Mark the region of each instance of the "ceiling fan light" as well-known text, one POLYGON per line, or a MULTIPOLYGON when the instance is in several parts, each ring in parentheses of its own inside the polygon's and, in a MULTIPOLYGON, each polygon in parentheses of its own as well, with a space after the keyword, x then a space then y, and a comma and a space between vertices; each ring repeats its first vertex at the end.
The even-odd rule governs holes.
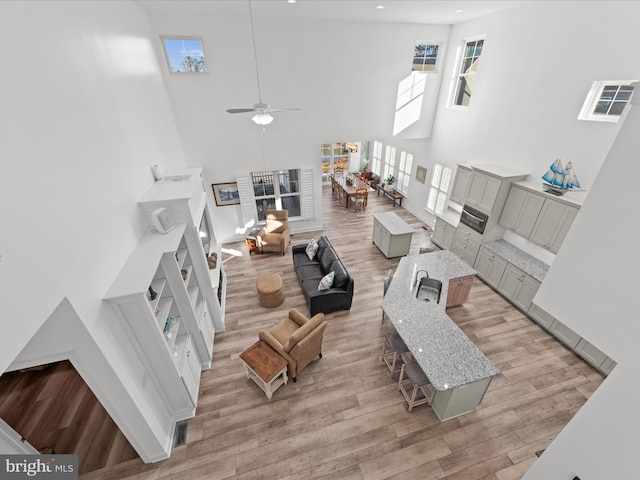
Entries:
POLYGON ((270 115, 266 113, 258 113, 252 117, 252 121, 258 125, 268 125, 272 122, 274 118, 270 115))

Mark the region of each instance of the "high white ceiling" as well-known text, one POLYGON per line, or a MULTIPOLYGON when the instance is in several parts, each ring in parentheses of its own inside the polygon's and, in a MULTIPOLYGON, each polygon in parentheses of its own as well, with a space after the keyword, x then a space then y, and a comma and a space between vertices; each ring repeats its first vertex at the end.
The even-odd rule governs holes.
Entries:
MULTIPOLYGON (((252 0, 251 4, 255 16, 279 18, 376 22, 435 24, 454 24, 527 2, 512 0, 373 0, 298 0, 292 5, 285 0, 252 0), (379 5, 384 5, 383 10, 375 7, 379 5)), ((248 15, 249 0, 136 0, 144 10, 151 12, 208 14, 226 16, 248 15)))

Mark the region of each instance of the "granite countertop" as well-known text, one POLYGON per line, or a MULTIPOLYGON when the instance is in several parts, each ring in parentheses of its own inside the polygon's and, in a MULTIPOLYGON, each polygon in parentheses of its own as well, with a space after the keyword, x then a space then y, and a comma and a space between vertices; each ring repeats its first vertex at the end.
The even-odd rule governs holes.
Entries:
POLYGON ((475 270, 462 261, 454 254, 446 250, 423 254, 405 256, 400 260, 393 279, 382 303, 382 308, 410 350, 420 366, 437 390, 443 391, 500 374, 499 370, 447 315, 445 309, 449 280, 475 274, 475 270), (430 277, 443 282, 440 304, 436 303, 420 301, 415 298, 415 290, 410 289, 415 271, 427 270, 430 277))
POLYGON ((436 216, 440 218, 457 229, 460 219, 460 213, 450 208, 446 208, 441 214, 436 214, 436 216))
POLYGON ((415 229, 413 228, 397 215, 395 212, 386 212, 374 213, 373 217, 379 221, 391 235, 395 235, 410 234, 415 233, 415 229))
POLYGON ((503 240, 499 240, 481 244, 496 254, 526 273, 530 275, 539 282, 543 281, 550 266, 503 240))

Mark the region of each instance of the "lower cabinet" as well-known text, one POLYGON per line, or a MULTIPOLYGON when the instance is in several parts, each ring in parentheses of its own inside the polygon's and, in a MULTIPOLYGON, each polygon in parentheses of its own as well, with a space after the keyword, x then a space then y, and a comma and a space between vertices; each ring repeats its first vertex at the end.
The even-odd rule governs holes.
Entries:
POLYGON ((533 318, 537 323, 546 329, 549 330, 553 324, 556 319, 550 315, 545 311, 536 305, 537 304, 532 303, 528 311, 529 316, 533 318))
POLYGON ((472 267, 475 263, 476 257, 480 248, 481 236, 477 233, 465 225, 459 225, 456 231, 451 251, 462 259, 466 263, 472 267))
POLYGON ((571 348, 575 349, 581 339, 581 337, 568 327, 563 324, 556 319, 549 330, 554 336, 571 348))
POLYGON ((199 386, 201 373, 199 361, 192 342, 191 336, 189 336, 186 343, 184 356, 182 358, 182 364, 180 370, 181 377, 188 394, 194 405, 197 405, 199 386))
POLYGON ((506 268, 498 286, 498 290, 514 304, 526 312, 528 311, 535 295, 540 286, 540 282, 513 265, 509 264, 506 268))
POLYGON ((432 236, 432 241, 442 248, 447 250, 451 250, 456 232, 456 227, 439 218, 436 218, 434 229, 432 236))
POLYGON ((453 306, 460 305, 467 302, 474 279, 476 275, 471 275, 463 277, 457 278, 449 280, 446 304, 446 308, 453 306))
POLYGON ((497 289, 507 266, 508 262, 485 247, 481 246, 478 253, 474 267, 478 272, 480 277, 488 284, 497 289))
POLYGON ((532 303, 528 313, 536 322, 545 328, 555 337, 570 348, 577 354, 605 375, 608 375, 616 365, 616 362, 571 329, 556 319, 536 304, 532 303))

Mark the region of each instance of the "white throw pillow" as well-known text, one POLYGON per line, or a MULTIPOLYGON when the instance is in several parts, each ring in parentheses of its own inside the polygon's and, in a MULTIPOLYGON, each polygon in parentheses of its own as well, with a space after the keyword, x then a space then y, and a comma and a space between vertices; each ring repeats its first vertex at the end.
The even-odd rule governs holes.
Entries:
POLYGON ((311 239, 305 250, 306 254, 311 261, 315 257, 316 253, 318 250, 319 246, 315 239, 311 239))
POLYGON ((320 282, 318 286, 318 291, 326 290, 330 289, 332 286, 335 274, 333 271, 323 277, 320 282))

